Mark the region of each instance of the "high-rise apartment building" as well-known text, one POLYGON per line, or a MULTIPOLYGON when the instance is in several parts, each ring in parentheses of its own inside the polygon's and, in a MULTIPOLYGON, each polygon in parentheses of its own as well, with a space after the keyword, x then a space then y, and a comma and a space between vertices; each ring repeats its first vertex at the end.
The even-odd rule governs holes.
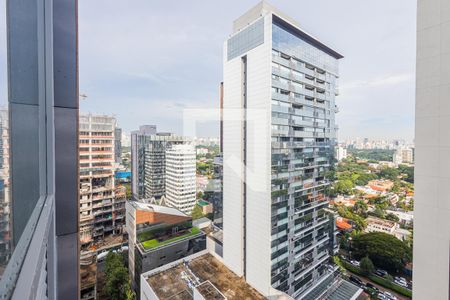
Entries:
POLYGON ((167 149, 165 155, 165 196, 166 204, 190 215, 196 203, 196 152, 194 146, 191 144, 177 144, 179 145, 174 145, 167 149))
POLYGON ((223 228, 223 193, 222 189, 223 181, 223 158, 221 154, 215 156, 213 162, 213 177, 209 181, 204 192, 204 199, 210 202, 213 206, 213 214, 212 218, 215 226, 219 228, 223 228))
POLYGON ((145 147, 150 136, 156 135, 157 129, 156 125, 141 125, 139 129, 131 133, 131 154, 132 176, 132 181, 131 186, 133 197, 136 200, 144 198, 144 189, 145 167, 145 147))
POLYGON ((340 146, 339 146, 335 148, 336 150, 336 159, 337 161, 341 161, 341 160, 346 158, 347 156, 347 148, 340 146))
POLYGON ((165 195, 165 161, 166 149, 176 144, 182 144, 185 140, 184 138, 170 133, 156 132, 156 125, 144 125, 137 131, 131 133, 132 182, 132 191, 134 200, 149 199, 154 198, 158 200, 165 195))
POLYGON ((450 124, 450 2, 446 0, 429 1, 419 0, 417 15, 416 99, 415 132, 415 187, 414 208, 413 299, 427 299, 446 300, 450 299, 450 202, 448 190, 450 183, 450 137, 449 132, 450 124))
POLYGON ((115 161, 118 165, 119 164, 122 162, 121 156, 122 152, 122 129, 117 127, 116 126, 114 135, 115 139, 114 143, 115 145, 115 161))
POLYGON ((414 161, 414 152, 413 148, 405 148, 401 147, 403 148, 396 149, 393 155, 393 162, 398 165, 399 164, 405 163, 412 164, 414 161))
POLYGON ((235 21, 232 34, 225 43, 224 55, 223 142, 223 191, 224 195, 223 224, 224 261, 227 266, 267 297, 284 292, 297 299, 317 299, 333 281, 336 268, 329 264, 330 221, 324 208, 328 206, 325 189, 329 183, 325 178, 325 173, 333 163, 336 138, 335 120, 338 71, 338 61, 343 56, 299 28, 296 22, 263 1, 235 21))
POLYGON ((101 115, 84 114, 80 116, 80 143, 79 148, 80 160, 80 238, 82 245, 87 245, 92 242, 102 239, 108 235, 121 233, 124 224, 125 198, 125 194, 123 190, 116 187, 114 174, 115 152, 115 138, 116 120, 113 116, 101 115))

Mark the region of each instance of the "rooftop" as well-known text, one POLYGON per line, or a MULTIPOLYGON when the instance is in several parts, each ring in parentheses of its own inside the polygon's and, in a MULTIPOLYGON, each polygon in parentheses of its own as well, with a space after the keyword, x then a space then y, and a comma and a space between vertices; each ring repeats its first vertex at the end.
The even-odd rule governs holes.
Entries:
POLYGON ((396 222, 388 220, 386 220, 374 217, 367 217, 366 220, 367 224, 376 224, 380 226, 390 227, 394 227, 396 226, 396 222))
POLYGON ((200 206, 206 206, 211 204, 211 203, 205 200, 200 200, 196 203, 200 206))
POLYGON ((337 59, 343 58, 343 56, 334 50, 327 46, 311 35, 300 29, 299 23, 293 19, 265 1, 263 0, 233 22, 233 34, 238 32, 260 17, 269 13, 273 14, 273 18, 274 22, 281 26, 290 31, 295 35, 299 36, 306 41, 311 44, 321 49, 325 52, 329 54, 337 59))
POLYGON ((340 217, 336 218, 336 224, 337 228, 343 230, 347 230, 352 228, 352 225, 348 223, 348 220, 344 218, 340 217))
POLYGON ((265 298, 249 285, 241 278, 236 275, 210 254, 205 254, 190 260, 186 264, 180 263, 168 269, 150 275, 146 280, 159 299, 182 300, 193 300, 193 290, 188 285, 195 286, 196 291, 202 295, 206 300, 219 300, 223 299, 234 300, 254 300, 263 299, 265 298), (164 285, 160 284, 164 281, 164 285))
POLYGON ((140 242, 145 250, 149 250, 157 248, 177 241, 199 234, 201 231, 196 227, 192 227, 192 228, 186 231, 179 235, 174 235, 169 238, 165 239, 151 239, 144 241, 140 242))
POLYGON ((137 201, 129 201, 128 203, 132 205, 136 210, 167 214, 178 216, 186 217, 188 216, 175 208, 148 203, 137 201))

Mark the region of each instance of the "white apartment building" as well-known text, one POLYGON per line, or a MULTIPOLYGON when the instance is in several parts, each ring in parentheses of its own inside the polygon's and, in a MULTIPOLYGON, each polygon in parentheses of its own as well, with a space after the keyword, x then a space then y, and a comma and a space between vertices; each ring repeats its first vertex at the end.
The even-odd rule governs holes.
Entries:
POLYGON ((166 162, 165 167, 165 189, 166 197, 165 201, 168 206, 174 207, 186 214, 190 214, 196 203, 196 152, 194 146, 190 144, 180 144, 172 146, 166 150, 165 158, 166 162))
POLYGON ((413 298, 419 300, 425 299, 448 300, 450 296, 450 199, 448 190, 450 186, 450 133, 450 39, 450 2, 446 0, 417 0, 417 42, 415 132, 415 175, 414 220, 414 241, 413 298))
POLYGON ((337 147, 336 148, 336 160, 339 161, 343 160, 343 159, 347 158, 347 149, 345 147, 339 146, 337 147))
POLYGON ((389 234, 394 235, 395 231, 399 228, 399 225, 395 222, 394 221, 386 220, 374 217, 369 217, 365 219, 367 226, 365 230, 367 231, 365 232, 383 232, 389 234))
POLYGON ((414 161, 414 149, 412 148, 400 148, 396 150, 393 155, 393 160, 394 164, 398 165, 403 163, 412 164, 414 161))
POLYGON ((323 209, 329 205, 323 192, 328 184, 324 174, 334 162, 334 148, 336 144, 335 99, 337 93, 338 61, 342 56, 299 28, 297 23, 263 1, 234 22, 233 32, 224 44, 223 121, 223 214, 224 263, 236 274, 244 277, 246 281, 266 297, 276 297, 287 294, 297 299, 317 299, 333 283, 336 267, 328 263, 330 255, 329 247, 334 238, 329 217, 323 209))

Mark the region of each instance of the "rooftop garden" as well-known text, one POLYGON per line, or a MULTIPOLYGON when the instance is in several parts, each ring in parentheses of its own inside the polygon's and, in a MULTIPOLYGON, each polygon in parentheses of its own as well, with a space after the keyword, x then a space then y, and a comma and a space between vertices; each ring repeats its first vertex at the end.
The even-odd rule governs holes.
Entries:
POLYGON ((196 234, 200 233, 200 229, 197 228, 197 227, 193 227, 183 232, 179 232, 178 235, 176 234, 173 235, 168 238, 156 238, 150 239, 143 241, 142 242, 143 239, 138 238, 141 242, 142 245, 145 250, 149 250, 166 245, 185 238, 196 235, 196 234))

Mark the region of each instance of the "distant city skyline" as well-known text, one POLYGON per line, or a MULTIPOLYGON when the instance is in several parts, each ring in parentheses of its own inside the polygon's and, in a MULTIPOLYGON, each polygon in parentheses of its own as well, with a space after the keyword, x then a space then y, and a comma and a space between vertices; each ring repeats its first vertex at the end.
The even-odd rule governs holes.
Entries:
MULTIPOLYGON (((154 3, 136 1, 133 6, 118 2, 114 3, 103 1, 79 1, 79 28, 80 94, 87 94, 87 99, 81 100, 81 111, 102 114, 115 114, 119 125, 127 134, 142 124, 157 124, 162 130, 182 134, 182 114, 184 108, 218 108, 219 84, 222 80, 222 46, 230 30, 229 20, 235 18, 243 11, 254 5, 257 1, 206 2, 197 0, 182 2, 169 1, 154 3)), ((412 140, 414 135, 415 31, 416 3, 406 0, 365 3, 355 0, 343 2, 321 0, 309 3, 285 2, 273 0, 268 2, 284 11, 288 11, 294 19, 299 20, 301 27, 312 35, 319 36, 328 44, 347 55, 340 65, 340 96, 337 101, 340 111, 336 116, 339 127, 338 140, 360 137, 412 140)), ((6 22, 0 22, 0 105, 7 103, 6 75, 6 22)), ((219 133, 219 122, 206 122, 199 125, 198 136, 218 137, 219 133)), ((0 18, 5 19, 5 6, 0 6, 0 18)))

